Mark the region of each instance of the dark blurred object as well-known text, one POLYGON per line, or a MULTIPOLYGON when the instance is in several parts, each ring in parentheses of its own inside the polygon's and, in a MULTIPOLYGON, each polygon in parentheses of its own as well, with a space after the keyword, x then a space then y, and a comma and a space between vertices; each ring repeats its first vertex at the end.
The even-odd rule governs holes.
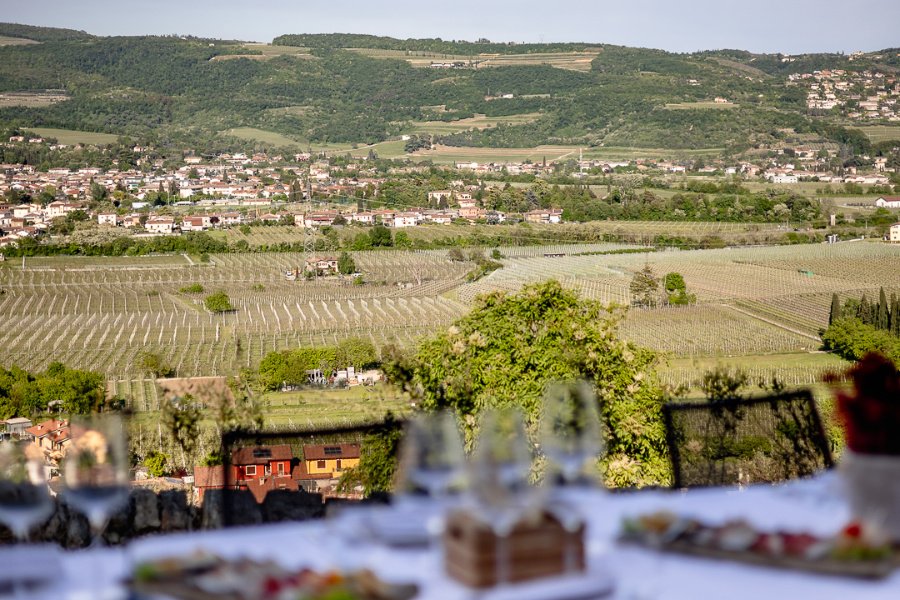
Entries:
POLYGON ((774 482, 808 476, 833 466, 829 444, 812 396, 808 390, 751 399, 735 399, 696 403, 672 403, 664 405, 663 411, 667 432, 667 439, 673 470, 675 488, 774 482))
POLYGON ((876 353, 870 353, 848 370, 847 374, 853 382, 853 392, 836 391, 838 411, 845 427, 845 444, 852 451, 863 454, 900 455, 900 372, 890 359, 876 353))

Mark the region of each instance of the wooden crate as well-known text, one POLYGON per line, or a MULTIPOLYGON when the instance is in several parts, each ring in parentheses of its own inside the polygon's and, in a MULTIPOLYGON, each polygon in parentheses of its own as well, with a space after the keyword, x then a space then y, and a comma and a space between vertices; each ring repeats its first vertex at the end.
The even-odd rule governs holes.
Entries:
MULTIPOLYGON (((574 532, 566 531, 557 518, 545 511, 537 518, 517 524, 507 541, 509 562, 508 574, 509 582, 517 582, 565 573, 567 552, 571 553, 572 568, 578 571, 585 571, 584 525, 574 532)), ((445 569, 449 576, 470 587, 479 588, 491 587, 497 584, 498 566, 498 539, 488 525, 469 512, 457 511, 449 515, 444 535, 445 559, 445 569)))

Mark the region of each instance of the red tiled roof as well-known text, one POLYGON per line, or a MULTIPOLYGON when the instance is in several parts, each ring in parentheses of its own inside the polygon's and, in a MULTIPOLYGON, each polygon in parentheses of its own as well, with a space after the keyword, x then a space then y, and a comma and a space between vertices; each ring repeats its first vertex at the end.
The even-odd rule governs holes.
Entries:
POLYGON ((52 419, 38 424, 25 430, 36 438, 42 437, 68 427, 68 421, 52 419))
POLYGON ((266 464, 272 461, 277 461, 292 460, 293 454, 289 445, 283 444, 284 445, 258 446, 239 448, 232 451, 232 464, 238 466, 243 465, 266 464))
POLYGON ((303 448, 303 456, 305 460, 360 458, 360 447, 358 443, 341 443, 339 444, 328 444, 306 445, 303 448))
POLYGON ((217 466, 194 466, 194 483, 195 487, 208 488, 224 488, 225 480, 224 466, 219 465, 217 466))

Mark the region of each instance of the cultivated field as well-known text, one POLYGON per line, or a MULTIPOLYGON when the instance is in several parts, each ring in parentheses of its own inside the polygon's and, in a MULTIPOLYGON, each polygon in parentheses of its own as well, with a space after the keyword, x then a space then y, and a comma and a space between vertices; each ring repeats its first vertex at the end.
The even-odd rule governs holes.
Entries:
POLYGON ((254 254, 213 256, 210 266, 195 265, 183 257, 84 259, 73 257, 26 260, 26 265, 6 263, 0 270, 0 315, 5 320, 0 336, 0 364, 16 364, 31 369, 43 369, 53 360, 102 372, 114 379, 128 379, 138 375, 134 359, 144 350, 158 353, 182 376, 234 374, 244 367, 254 367, 268 351, 304 345, 328 345, 350 336, 368 337, 379 347, 390 341, 406 344, 465 313, 465 305, 440 295, 458 285, 472 265, 448 262, 441 256, 399 252, 357 253, 356 262, 370 284, 359 286, 333 281, 287 282, 282 273, 303 263, 300 254, 254 254), (202 308, 202 296, 221 289, 227 291, 237 311, 222 315, 211 315, 202 308), (207 292, 194 295, 178 291, 193 283, 201 284, 207 292))
POLYGON ((119 136, 112 134, 52 128, 31 127, 26 130, 47 138, 54 138, 61 144, 71 145, 80 144, 102 145, 116 142, 119 136))
POLYGON ((592 62, 600 53, 600 49, 588 49, 582 52, 571 52, 516 54, 503 55, 497 54, 459 55, 453 55, 429 52, 360 48, 350 48, 350 50, 369 57, 378 58, 404 60, 414 67, 429 67, 433 63, 460 62, 479 68, 489 67, 547 65, 562 69, 582 71, 590 71, 592 62))
POLYGON ((670 103, 665 104, 666 109, 674 110, 697 109, 729 109, 738 107, 739 105, 731 102, 721 103, 710 101, 700 101, 696 102, 670 103))
POLYGON ((240 58, 244 58, 254 60, 269 60, 276 57, 287 56, 304 59, 314 59, 315 57, 309 53, 309 48, 286 46, 276 46, 268 44, 258 43, 247 43, 242 46, 247 49, 260 52, 262 54, 242 55, 218 55, 212 58, 211 61, 231 60, 240 58))
POLYGON ((655 149, 618 146, 599 147, 559 146, 539 146, 531 148, 482 148, 435 145, 432 149, 417 152, 410 158, 428 158, 439 164, 451 164, 457 162, 499 163, 531 161, 540 162, 545 158, 549 161, 561 161, 573 158, 577 159, 580 151, 584 158, 631 160, 641 158, 683 158, 718 155, 723 148, 713 148, 689 150, 655 149))
POLYGON ((67 100, 69 97, 66 93, 53 91, 23 91, 21 92, 8 92, 0 93, 0 108, 5 107, 17 106, 26 107, 36 107, 36 108, 49 106, 59 102, 67 100))
POLYGON ((483 114, 478 114, 473 117, 454 121, 425 121, 413 123, 409 133, 422 134, 444 135, 474 129, 483 129, 495 127, 501 124, 512 125, 518 125, 532 122, 540 117, 540 113, 528 113, 524 114, 512 115, 500 117, 488 117, 483 114))
MULTIPOLYGON (((106 373, 116 392, 135 399, 135 407, 154 410, 158 394, 136 366, 139 352, 156 352, 182 376, 231 375, 243 368, 256 368, 266 352, 299 346, 329 345, 353 335, 368 338, 378 347, 390 342, 407 345, 464 315, 478 293, 517 290, 526 283, 557 279, 586 298, 629 306, 632 275, 649 264, 658 276, 674 271, 681 273, 698 302, 695 306, 629 310, 621 334, 672 359, 662 378, 674 385, 689 382, 719 360, 748 365, 754 377, 776 376, 788 383, 809 383, 836 363, 830 358, 807 359, 819 348, 818 330, 826 325, 832 295, 874 298, 882 285, 888 293, 900 291, 900 247, 875 242, 610 254, 627 246, 606 243, 578 244, 558 242, 550 245, 501 247, 503 267, 474 283, 465 282, 473 263, 447 261, 447 250, 417 252, 393 250, 353 253, 367 283, 362 286, 336 280, 288 282, 282 272, 301 265, 302 255, 294 253, 214 254, 206 265, 184 256, 109 258, 58 257, 8 261, 0 266, 0 363, 41 371, 53 360, 106 373), (201 307, 204 294, 224 289, 238 310, 224 315, 211 315, 201 307), (204 293, 190 294, 179 290, 194 283, 204 286, 204 293)), ((255 242, 294 239, 300 232, 290 227, 254 228, 247 240, 255 242)), ((445 235, 444 227, 410 229, 412 236, 433 231, 445 235)), ((552 227, 525 229, 549 237, 552 227)), ((287 397, 279 401, 286 406, 295 401, 287 397)), ((282 416, 295 414, 289 406, 282 416)))
POLYGON ((876 143, 885 141, 896 140, 900 140, 900 125, 876 125, 872 126, 868 126, 856 127, 864 132, 871 141, 876 143))
POLYGON ((34 40, 24 38, 20 38, 7 36, 0 36, 0 46, 27 45, 41 43, 34 40))

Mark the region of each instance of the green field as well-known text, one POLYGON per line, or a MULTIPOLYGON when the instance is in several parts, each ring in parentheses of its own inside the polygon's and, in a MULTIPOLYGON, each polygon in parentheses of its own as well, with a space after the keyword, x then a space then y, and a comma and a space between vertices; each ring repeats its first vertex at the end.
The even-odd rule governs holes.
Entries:
POLYGON ((868 126, 856 127, 865 133, 866 136, 873 142, 877 143, 887 141, 895 141, 900 140, 900 125, 876 125, 874 126, 868 126))
POLYGON ((250 127, 241 127, 226 130, 221 132, 224 135, 232 136, 241 139, 251 141, 256 141, 277 146, 302 146, 303 142, 289 138, 279 133, 250 127))
POLYGON ((700 109, 727 109, 736 108, 740 105, 729 102, 727 103, 718 103, 711 101, 699 101, 697 102, 669 103, 665 104, 665 108, 671 110, 700 109))
POLYGON ((270 44, 254 43, 245 43, 242 47, 255 52, 260 52, 260 54, 240 55, 219 55, 212 58, 213 61, 229 60, 243 58, 254 60, 269 60, 276 57, 287 56, 305 59, 314 59, 315 57, 309 53, 309 48, 286 46, 274 46, 270 44))
POLYGON ((103 145, 117 142, 118 136, 113 134, 80 131, 63 129, 33 127, 26 130, 44 137, 57 139, 59 143, 68 145, 81 144, 103 145))
POLYGON ((543 65, 545 64, 562 69, 582 71, 590 71, 592 67, 592 62, 600 53, 599 49, 576 52, 537 53, 523 54, 503 54, 453 55, 430 52, 360 48, 347 49, 372 58, 404 60, 414 67, 430 67, 431 63, 450 62, 462 62, 469 66, 480 68, 491 67, 543 65))
POLYGON ((498 126, 499 124, 514 125, 526 124, 534 121, 540 117, 540 113, 526 113, 528 114, 510 115, 499 117, 488 117, 483 114, 478 114, 473 117, 454 121, 422 121, 412 123, 409 133, 443 135, 474 129, 484 129, 498 126))
POLYGON ((0 108, 13 106, 36 107, 36 108, 50 106, 56 103, 69 99, 68 94, 57 92, 5 92, 0 94, 0 108))

